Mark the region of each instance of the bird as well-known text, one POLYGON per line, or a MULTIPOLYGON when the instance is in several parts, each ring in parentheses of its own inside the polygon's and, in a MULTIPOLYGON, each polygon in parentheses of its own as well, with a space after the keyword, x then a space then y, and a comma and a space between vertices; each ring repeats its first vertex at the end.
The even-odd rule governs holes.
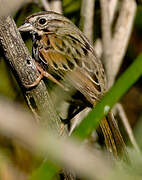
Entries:
MULTIPOLYGON (((42 12, 34 13, 26 18, 24 23, 18 29, 22 32, 29 32, 32 36, 32 44, 33 42, 32 52, 34 61, 37 68, 40 73, 40 75, 37 79, 33 84, 27 85, 27 88, 33 87, 37 85, 44 76, 66 91, 70 91, 70 89, 74 89, 73 103, 76 109, 72 110, 72 117, 82 110, 86 107, 95 107, 107 91, 107 82, 104 68, 101 61, 97 56, 95 51, 93 47, 81 30, 67 18, 60 14, 52 11, 44 11, 42 12)), ((120 155, 125 147, 125 142, 124 144, 123 138, 120 132, 116 121, 113 116, 111 111, 105 118, 101 120, 100 125, 102 132, 104 136, 106 146, 109 152, 113 153, 116 157, 120 155)))

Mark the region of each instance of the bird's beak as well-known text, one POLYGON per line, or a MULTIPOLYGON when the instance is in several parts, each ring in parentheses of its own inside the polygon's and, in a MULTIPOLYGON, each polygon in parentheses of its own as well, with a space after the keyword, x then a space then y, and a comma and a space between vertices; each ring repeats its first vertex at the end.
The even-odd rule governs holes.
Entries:
POLYGON ((33 30, 33 26, 29 23, 25 23, 18 28, 19 31, 28 32, 33 30))

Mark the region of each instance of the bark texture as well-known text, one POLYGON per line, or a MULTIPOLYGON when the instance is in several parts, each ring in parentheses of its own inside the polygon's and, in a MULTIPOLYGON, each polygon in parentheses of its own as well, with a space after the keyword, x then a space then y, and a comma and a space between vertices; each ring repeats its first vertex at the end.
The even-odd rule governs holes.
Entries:
POLYGON ((0 17, 0 41, 5 53, 5 56, 7 61, 10 65, 11 66, 15 76, 22 90, 27 101, 29 106, 34 114, 43 126, 52 130, 59 132, 61 126, 61 122, 59 117, 58 117, 47 90, 47 89, 43 81, 40 82, 39 85, 30 89, 25 89, 24 85, 33 83, 39 75, 39 73, 35 66, 35 65, 31 56, 28 50, 25 46, 23 40, 22 40, 19 32, 18 31, 14 21, 10 16, 6 17, 0 17))

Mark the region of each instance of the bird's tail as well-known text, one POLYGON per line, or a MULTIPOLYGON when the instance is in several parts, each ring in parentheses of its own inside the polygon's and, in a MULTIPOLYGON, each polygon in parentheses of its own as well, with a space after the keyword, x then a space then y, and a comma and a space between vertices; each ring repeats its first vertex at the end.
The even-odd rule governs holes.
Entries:
POLYGON ((106 116, 108 117, 106 117, 101 121, 100 126, 102 130, 104 136, 107 149, 114 154, 115 157, 120 156, 125 150, 125 144, 123 140, 122 136, 119 130, 116 120, 115 121, 113 114, 111 112, 106 116))

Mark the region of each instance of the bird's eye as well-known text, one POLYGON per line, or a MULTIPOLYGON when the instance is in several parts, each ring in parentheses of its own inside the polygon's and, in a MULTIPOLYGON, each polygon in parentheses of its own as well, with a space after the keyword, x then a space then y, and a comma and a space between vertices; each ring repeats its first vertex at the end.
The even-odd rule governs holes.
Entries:
POLYGON ((41 18, 40 20, 39 18, 39 24, 44 25, 46 23, 46 19, 45 18, 41 18))

